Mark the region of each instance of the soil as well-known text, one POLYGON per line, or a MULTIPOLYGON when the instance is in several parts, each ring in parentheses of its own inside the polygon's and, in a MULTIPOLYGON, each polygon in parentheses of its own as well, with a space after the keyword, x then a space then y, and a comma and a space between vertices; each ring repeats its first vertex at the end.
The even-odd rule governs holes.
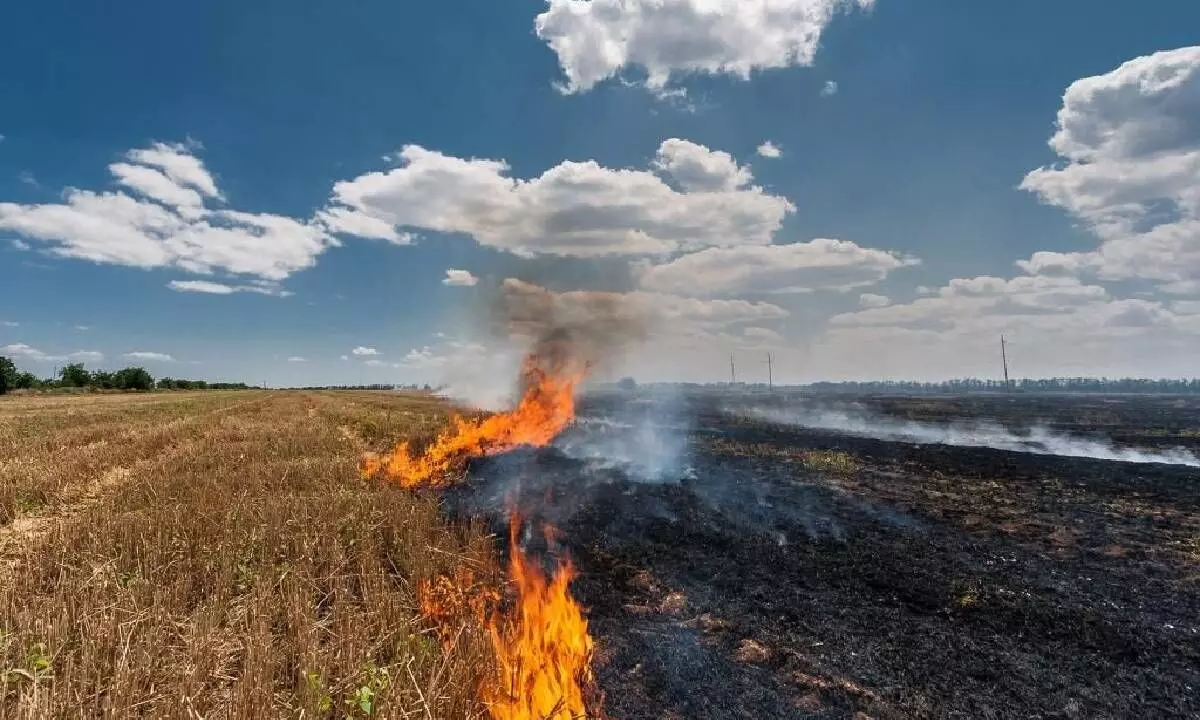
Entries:
MULTIPOLYGON (((729 411, 728 398, 688 397, 665 405, 609 398, 589 402, 577 427, 555 447, 476 461, 465 484, 446 497, 452 513, 492 513, 499 528, 507 496, 531 523, 555 524, 563 547, 528 549, 570 554, 583 574, 573 585, 597 642, 596 673, 610 718, 1200 718, 1200 470, 1194 467, 1063 457, 975 447, 917 444, 772 423, 729 411)), ((900 419, 936 422, 989 419, 1011 427, 1039 422, 1056 430, 1145 448, 1198 446, 1200 402, 1173 398, 1004 396, 996 398, 869 398, 825 400, 900 419)), ((818 401, 783 397, 780 405, 818 401)))

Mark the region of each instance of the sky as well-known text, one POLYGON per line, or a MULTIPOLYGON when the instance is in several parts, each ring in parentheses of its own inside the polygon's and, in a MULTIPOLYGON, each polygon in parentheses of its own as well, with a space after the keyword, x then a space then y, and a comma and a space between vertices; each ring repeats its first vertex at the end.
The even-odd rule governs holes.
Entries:
POLYGON ((140 364, 155 374, 271 384, 448 383, 469 397, 510 377, 521 343, 496 331, 495 308, 515 294, 571 313, 614 302, 640 318, 642 331, 614 346, 599 373, 645 380, 723 381, 733 354, 741 381, 765 381, 769 352, 776 381, 996 377, 1003 334, 1015 376, 1195 376, 1200 341, 1200 3, 1158 0, 1152 12, 1134 3, 925 0, 465 0, 455 3, 286 3, 275 0, 215 0, 198 6, 46 0, 9 7, 0 30, 0 351, 41 376, 72 360, 100 369, 140 364))

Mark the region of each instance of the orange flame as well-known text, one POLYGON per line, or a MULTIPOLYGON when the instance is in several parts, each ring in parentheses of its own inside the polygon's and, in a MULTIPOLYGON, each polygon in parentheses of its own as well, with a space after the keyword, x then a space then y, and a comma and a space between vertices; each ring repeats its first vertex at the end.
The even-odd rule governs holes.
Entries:
POLYGON ((518 592, 517 607, 510 619, 494 613, 487 624, 497 661, 497 673, 493 683, 484 686, 483 695, 494 720, 574 720, 586 717, 584 689, 592 684, 591 662, 593 645, 581 607, 571 596, 568 587, 577 574, 570 561, 562 561, 549 580, 538 566, 520 552, 517 536, 520 519, 514 514, 510 519, 510 575, 518 592))
POLYGON ((374 477, 380 473, 404 487, 430 486, 441 487, 453 483, 452 471, 458 469, 470 458, 501 453, 523 446, 544 446, 553 440, 575 417, 575 391, 588 369, 569 364, 547 369, 535 355, 526 359, 523 374, 525 390, 518 404, 513 410, 477 420, 455 417, 452 426, 445 431, 419 456, 411 453, 407 442, 401 442, 388 454, 367 454, 359 467, 363 477, 374 477))

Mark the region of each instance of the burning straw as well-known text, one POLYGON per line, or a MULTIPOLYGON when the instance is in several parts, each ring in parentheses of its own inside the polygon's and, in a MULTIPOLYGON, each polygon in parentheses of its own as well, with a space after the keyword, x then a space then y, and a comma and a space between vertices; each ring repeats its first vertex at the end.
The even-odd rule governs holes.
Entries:
MULTIPOLYGON (((382 477, 409 488, 449 486, 471 458, 501 453, 521 447, 546 447, 575 417, 575 393, 595 361, 639 334, 644 324, 611 293, 556 293, 512 279, 503 285, 502 319, 511 334, 532 338, 533 345, 522 366, 520 398, 513 409, 476 420, 458 418, 421 453, 413 453, 407 443, 398 443, 390 453, 367 455, 359 466, 365 478, 382 477)), ((549 578, 537 562, 521 552, 518 536, 522 521, 514 511, 510 516, 508 575, 517 594, 508 612, 495 593, 478 588, 469 574, 420 584, 418 596, 426 617, 434 621, 443 644, 450 648, 454 641, 453 619, 466 616, 486 629, 496 661, 496 669, 478 691, 494 720, 575 720, 588 716, 588 699, 596 696, 591 666, 594 645, 581 607, 568 590, 577 572, 569 560, 560 560, 549 578)), ((546 527, 548 542, 555 531, 546 527)))

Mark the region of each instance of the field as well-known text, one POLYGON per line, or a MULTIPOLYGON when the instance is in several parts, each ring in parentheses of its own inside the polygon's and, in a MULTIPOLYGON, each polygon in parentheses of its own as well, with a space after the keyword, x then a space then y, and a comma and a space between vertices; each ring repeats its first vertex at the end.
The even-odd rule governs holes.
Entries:
POLYGON ((439 516, 435 500, 359 480, 355 465, 367 443, 428 431, 444 420, 444 405, 421 397, 383 399, 373 394, 213 392, 47 398, 0 398, 0 675, 3 679, 0 718, 92 717, 205 718, 315 717, 475 717, 474 675, 485 667, 464 643, 455 662, 447 662, 416 611, 414 583, 467 563, 486 571, 493 566, 492 542, 471 524, 446 525, 439 516))
MULTIPOLYGON (((358 477, 358 460, 400 438, 428 439, 446 421, 448 406, 427 396, 361 392, 216 392, 0 399, 0 718, 488 717, 476 691, 494 661, 485 638, 467 630, 447 646, 420 609, 420 582, 447 575, 501 588, 505 508, 514 502, 528 521, 549 521, 581 572, 572 589, 585 609, 596 646, 593 666, 610 718, 1187 718, 1200 716, 1200 501, 1196 468, 913 442, 793 425, 756 415, 720 397, 588 399, 578 422, 551 446, 475 460, 459 485, 446 491, 410 491, 358 477)), ((1200 405, 1172 398, 862 398, 854 405, 873 416, 938 424, 982 416, 1008 426, 1040 419, 1057 432, 1106 437, 1143 449, 1200 446, 1200 405)), ((743 401, 785 409, 804 398, 743 401)))

